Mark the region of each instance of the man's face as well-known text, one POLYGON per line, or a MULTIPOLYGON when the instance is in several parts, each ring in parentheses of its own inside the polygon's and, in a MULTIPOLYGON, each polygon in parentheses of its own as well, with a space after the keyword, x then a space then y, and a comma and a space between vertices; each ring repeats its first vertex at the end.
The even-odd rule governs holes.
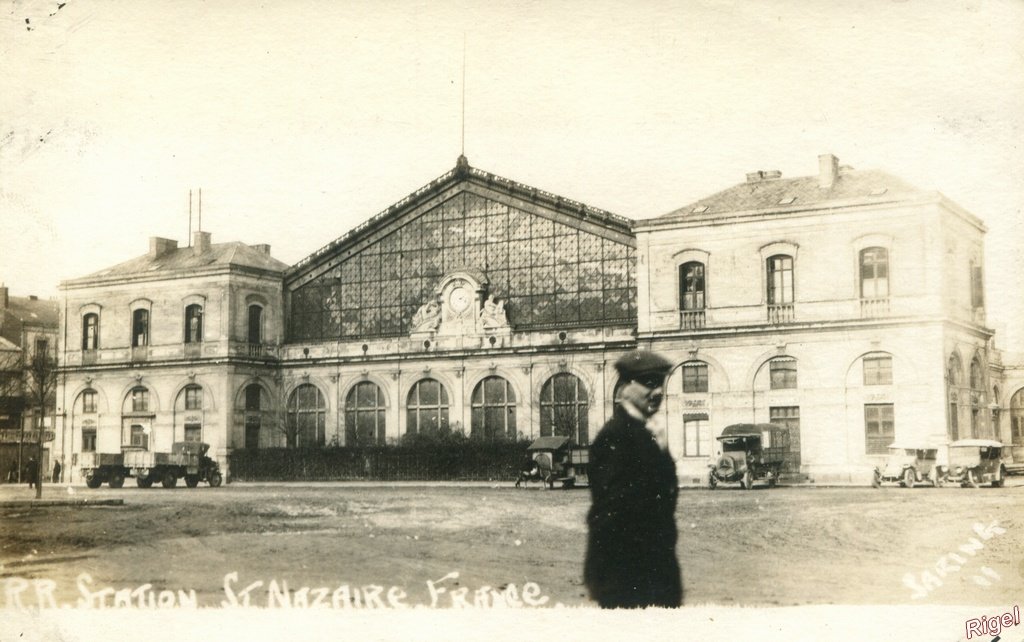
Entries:
POLYGON ((624 395, 642 412, 647 416, 651 416, 658 411, 663 400, 663 387, 664 377, 655 374, 639 377, 630 382, 623 391, 624 395))

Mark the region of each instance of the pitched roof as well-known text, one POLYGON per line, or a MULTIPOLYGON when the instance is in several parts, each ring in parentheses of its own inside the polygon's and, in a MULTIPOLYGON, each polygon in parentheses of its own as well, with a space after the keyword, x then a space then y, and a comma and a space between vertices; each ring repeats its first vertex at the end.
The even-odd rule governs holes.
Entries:
POLYGON ((59 305, 57 301, 48 299, 41 299, 37 297, 21 297, 9 296, 6 312, 20 320, 22 324, 37 325, 57 329, 59 322, 59 305))
POLYGON ((159 273, 168 273, 192 271, 199 269, 223 266, 233 266, 246 267, 278 272, 284 272, 289 266, 261 250, 240 242, 230 242, 210 245, 207 250, 197 254, 193 247, 187 247, 171 249, 154 257, 149 253, 102 270, 76 280, 159 273))
POLYGON ((845 201, 862 199, 866 202, 879 201, 890 201, 897 195, 907 195, 925 193, 898 178, 880 170, 856 170, 841 166, 831 187, 820 187, 818 175, 783 179, 778 172, 759 172, 749 175, 747 181, 726 189, 668 213, 661 217, 705 218, 727 213, 777 209, 781 211, 791 211, 795 208, 804 208, 832 201, 845 201))

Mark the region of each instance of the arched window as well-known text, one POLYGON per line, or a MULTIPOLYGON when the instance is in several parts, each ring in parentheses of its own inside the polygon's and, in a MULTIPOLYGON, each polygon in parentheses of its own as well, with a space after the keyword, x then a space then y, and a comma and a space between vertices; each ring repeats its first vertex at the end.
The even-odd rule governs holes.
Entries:
POLYGON ((877 299, 889 297, 889 268, 888 249, 880 247, 870 247, 860 251, 860 298, 865 299, 877 299))
POLYGON ((185 343, 197 343, 203 341, 203 310, 201 305, 197 304, 190 304, 185 309, 185 318, 184 339, 185 343))
POLYGON ((373 382, 364 381, 357 384, 348 394, 345 407, 345 421, 346 431, 345 446, 383 445, 385 441, 385 401, 383 393, 379 387, 373 382))
POLYGON ((767 303, 771 305, 789 304, 794 302, 794 277, 793 258, 788 255, 775 255, 767 258, 767 303))
POLYGON ((473 392, 471 402, 472 411, 471 422, 471 437, 488 440, 515 439, 517 434, 516 423, 516 402, 515 395, 510 383, 504 378, 497 376, 490 376, 478 383, 473 392))
POLYGON ((970 368, 970 386, 973 391, 984 391, 986 387, 984 380, 984 373, 979 360, 976 358, 972 360, 970 368))
POLYGON ((132 389, 130 394, 131 406, 131 412, 148 412, 150 409, 150 394, 147 388, 139 386, 132 389))
POLYGON ((82 350, 94 350, 98 349, 99 316, 95 313, 88 313, 83 316, 82 323, 82 350))
POLYGON ((793 389, 797 388, 797 363, 795 359, 789 358, 776 358, 769 363, 770 389, 793 389))
POLYGON ((1010 402, 1011 438, 1013 446, 1024 446, 1024 389, 1021 389, 1012 396, 1010 402))
POLYGON ((546 381, 542 388, 540 398, 540 428, 541 436, 567 436, 579 444, 589 444, 588 423, 588 410, 589 406, 588 395, 585 387, 578 377, 568 373, 558 373, 546 381))
POLYGON ((247 339, 249 344, 259 344, 263 343, 263 307, 257 304, 251 304, 248 308, 248 320, 247 339))
POLYGON ((703 263, 693 261, 682 264, 679 268, 679 301, 680 309, 684 311, 705 310, 705 267, 703 263))
POLYGON ((146 309, 137 309, 133 312, 132 323, 132 347, 141 347, 149 345, 150 321, 149 311, 146 309))
POLYGON ((947 381, 950 386, 959 386, 961 381, 961 366, 959 358, 954 354, 949 359, 947 367, 947 381))
POLYGON ((297 387, 289 397, 287 405, 286 432, 286 445, 290 448, 323 446, 325 442, 326 408, 325 398, 318 388, 311 384, 304 384, 297 387))
POLYGON ((448 393, 441 383, 433 379, 423 379, 414 384, 408 396, 407 411, 407 433, 416 433, 429 434, 449 430, 449 408, 448 393))

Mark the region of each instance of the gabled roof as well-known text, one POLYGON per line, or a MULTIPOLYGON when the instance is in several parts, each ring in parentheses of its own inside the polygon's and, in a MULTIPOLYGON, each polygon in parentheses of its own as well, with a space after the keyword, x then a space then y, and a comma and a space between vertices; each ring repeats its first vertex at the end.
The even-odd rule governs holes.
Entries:
POLYGON ((820 187, 818 175, 784 179, 779 172, 758 172, 750 175, 746 181, 663 215, 661 218, 713 218, 717 215, 739 212, 769 210, 790 211, 835 201, 862 200, 866 202, 885 202, 895 200, 896 195, 903 197, 925 193, 891 174, 878 170, 856 170, 841 166, 831 187, 820 187))
POLYGON ((385 228, 397 218, 462 182, 469 182, 484 188, 496 190, 515 198, 554 210, 583 222, 596 225, 619 234, 632 237, 633 220, 472 167, 465 156, 459 156, 455 167, 370 218, 343 235, 302 259, 289 269, 285 282, 295 278, 338 253, 341 249, 352 246, 370 234, 385 228))
POLYGON ((9 296, 6 314, 14 316, 24 325, 34 325, 56 329, 59 324, 59 305, 57 301, 35 297, 21 297, 9 296))
POLYGON ((275 272, 284 272, 289 266, 261 250, 240 242, 210 244, 209 249, 197 254, 193 247, 187 247, 171 249, 154 257, 149 253, 72 281, 92 280, 102 278, 185 272, 190 272, 201 269, 232 266, 251 268, 275 272))

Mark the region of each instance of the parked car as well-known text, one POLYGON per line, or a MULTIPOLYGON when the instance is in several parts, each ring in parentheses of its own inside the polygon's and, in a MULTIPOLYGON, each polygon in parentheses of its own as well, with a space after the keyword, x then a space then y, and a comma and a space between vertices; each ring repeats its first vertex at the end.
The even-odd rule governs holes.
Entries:
POLYGON ((919 483, 927 483, 938 488, 943 484, 945 469, 938 461, 938 447, 926 443, 896 442, 889 445, 889 454, 884 465, 874 471, 872 485, 878 487, 883 483, 896 483, 907 488, 912 488, 919 483))
POLYGON ((520 473, 515 486, 519 487, 526 481, 541 481, 550 488, 554 488, 555 483, 561 484, 563 488, 572 488, 578 484, 583 485, 587 484, 587 469, 589 462, 589 447, 576 445, 567 437, 540 437, 527 448, 530 464, 520 473))
POLYGON ((1003 454, 1003 444, 998 441, 983 439, 963 439, 951 443, 949 449, 949 465, 945 476, 946 481, 976 488, 983 483, 990 483, 995 488, 1003 485, 1007 473, 1005 464, 1002 460, 1003 454))
POLYGON ((717 438, 721 445, 722 451, 717 460, 710 465, 709 478, 709 487, 713 489, 720 483, 739 483, 744 489, 751 489, 756 480, 764 480, 771 488, 776 485, 783 462, 783 447, 789 437, 786 427, 773 424, 735 424, 726 427, 717 438))

